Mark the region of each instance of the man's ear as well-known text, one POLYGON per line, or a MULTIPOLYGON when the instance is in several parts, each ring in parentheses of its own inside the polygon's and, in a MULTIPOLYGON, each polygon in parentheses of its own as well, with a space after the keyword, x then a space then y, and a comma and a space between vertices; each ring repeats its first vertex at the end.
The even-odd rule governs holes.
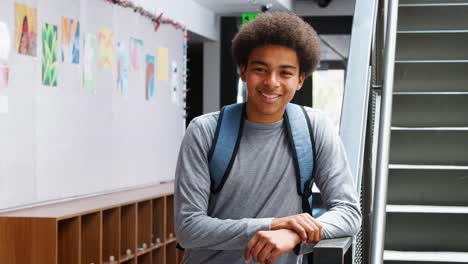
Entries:
POLYGON ((240 77, 243 82, 246 82, 246 78, 245 74, 246 70, 246 65, 240 65, 239 67, 240 73, 240 77))
POLYGON ((305 80, 305 74, 306 73, 302 72, 300 74, 299 72, 298 86, 297 91, 299 91, 302 87, 305 80))

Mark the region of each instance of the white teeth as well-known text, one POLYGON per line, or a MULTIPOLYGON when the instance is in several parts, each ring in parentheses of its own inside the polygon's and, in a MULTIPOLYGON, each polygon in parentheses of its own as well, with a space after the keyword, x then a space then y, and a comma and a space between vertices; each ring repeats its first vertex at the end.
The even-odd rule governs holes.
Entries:
POLYGON ((278 95, 268 95, 264 93, 261 94, 269 99, 274 99, 278 97, 280 96, 278 95))

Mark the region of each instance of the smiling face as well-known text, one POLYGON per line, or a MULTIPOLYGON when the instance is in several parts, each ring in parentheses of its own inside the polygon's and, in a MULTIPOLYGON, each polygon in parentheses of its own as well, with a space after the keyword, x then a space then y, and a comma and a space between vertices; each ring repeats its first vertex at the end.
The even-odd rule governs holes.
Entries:
POLYGON ((247 120, 258 123, 272 123, 280 120, 283 116, 286 106, 292 99, 296 91, 301 88, 306 74, 300 72, 299 65, 299 61, 295 50, 284 46, 276 45, 264 45, 254 49, 249 56, 247 65, 241 65, 240 68, 242 81, 246 82, 248 92, 248 96, 246 106, 247 120))

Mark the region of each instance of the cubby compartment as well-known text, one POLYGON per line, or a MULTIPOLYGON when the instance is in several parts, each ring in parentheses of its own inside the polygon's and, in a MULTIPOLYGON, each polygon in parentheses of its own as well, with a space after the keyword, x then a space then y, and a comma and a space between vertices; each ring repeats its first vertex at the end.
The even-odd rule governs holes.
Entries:
POLYGON ((126 260, 131 259, 135 256, 136 244, 136 204, 129 204, 121 207, 121 229, 120 227, 121 233, 120 250, 121 260, 126 260))
POLYGON ((179 263, 182 259, 181 252, 176 247, 173 200, 173 183, 166 183, 140 188, 57 203, 52 205, 42 206, 0 213, 0 230, 6 230, 0 236, 5 243, 0 243, 0 264, 7 263, 87 264, 152 264, 179 263), (142 247, 144 242, 147 247, 143 250, 137 250, 142 247), (37 230, 32 233, 26 230, 37 230))
POLYGON ((166 245, 166 264, 177 264, 178 262, 177 257, 177 253, 178 249, 176 248, 176 244, 178 244, 174 241, 167 244, 166 245))
POLYGON ((174 196, 169 194, 166 198, 166 241, 169 242, 175 241, 175 231, 174 212, 174 196))
POLYGON ((165 263, 164 260, 164 247, 160 247, 155 249, 152 251, 152 264, 161 264, 165 263))
POLYGON ((152 204, 153 209, 152 212, 152 246, 155 247, 161 247, 165 241, 165 232, 164 228, 165 224, 165 197, 158 197, 160 198, 153 199, 152 204))
POLYGON ((132 258, 133 259, 123 260, 119 263, 126 264, 136 264, 136 260, 132 258))
POLYGON ((102 232, 102 254, 103 264, 112 263, 118 263, 119 257, 120 227, 120 208, 112 208, 103 211, 102 232))
POLYGON ((152 203, 150 199, 146 201, 142 201, 137 204, 137 211, 138 211, 137 215, 138 219, 137 232, 137 253, 144 252, 150 249, 152 240, 151 238, 152 232, 152 213, 151 215, 152 209, 152 203))
POLYGON ((58 221, 58 263, 79 264, 79 250, 80 224, 80 220, 79 216, 58 221))
POLYGON ((152 263, 151 258, 152 257, 151 252, 146 252, 148 253, 143 254, 139 256, 138 255, 137 262, 139 264, 150 264, 152 263))
POLYGON ((101 217, 101 212, 96 212, 81 216, 81 264, 99 263, 101 258, 100 254, 101 252, 101 232, 100 230, 102 218, 101 217))

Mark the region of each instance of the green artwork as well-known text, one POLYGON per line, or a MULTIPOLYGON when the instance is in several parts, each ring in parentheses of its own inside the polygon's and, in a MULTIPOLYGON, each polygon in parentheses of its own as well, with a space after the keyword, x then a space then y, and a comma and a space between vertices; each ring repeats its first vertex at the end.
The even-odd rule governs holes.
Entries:
POLYGON ((57 26, 45 23, 42 29, 42 49, 43 53, 42 66, 42 84, 48 86, 57 86, 57 63, 58 47, 57 26))

